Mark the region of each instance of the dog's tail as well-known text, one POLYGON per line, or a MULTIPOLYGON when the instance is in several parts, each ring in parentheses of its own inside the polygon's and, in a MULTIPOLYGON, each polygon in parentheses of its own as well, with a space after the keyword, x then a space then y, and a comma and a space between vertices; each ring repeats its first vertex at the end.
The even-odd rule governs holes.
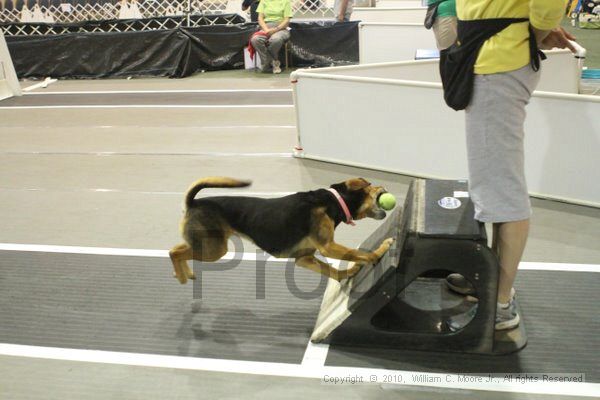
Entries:
POLYGON ((201 190, 205 188, 227 188, 246 187, 250 185, 251 181, 238 180, 233 178, 223 177, 206 177, 194 182, 188 190, 185 197, 185 202, 186 208, 190 208, 197 193, 201 190))

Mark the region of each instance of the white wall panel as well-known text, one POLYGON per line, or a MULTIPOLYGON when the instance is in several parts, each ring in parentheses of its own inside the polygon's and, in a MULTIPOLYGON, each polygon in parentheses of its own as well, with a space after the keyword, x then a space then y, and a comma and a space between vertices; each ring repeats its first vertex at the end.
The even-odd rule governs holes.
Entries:
MULTIPOLYGON (((443 102, 441 84, 400 80, 434 74, 436 62, 426 61, 324 69, 296 72, 292 78, 298 81, 294 86, 300 143, 305 157, 420 176, 456 179, 467 177, 467 170, 464 131, 464 113, 451 110, 443 102)), ((526 137, 526 171, 530 191, 537 195, 585 204, 600 206, 600 97, 556 93, 536 92, 527 108, 526 137)), ((568 60, 560 52, 557 60, 568 60)), ((562 71, 558 76, 566 76, 570 72, 562 71)), ((544 73, 548 80, 554 75, 544 73)))

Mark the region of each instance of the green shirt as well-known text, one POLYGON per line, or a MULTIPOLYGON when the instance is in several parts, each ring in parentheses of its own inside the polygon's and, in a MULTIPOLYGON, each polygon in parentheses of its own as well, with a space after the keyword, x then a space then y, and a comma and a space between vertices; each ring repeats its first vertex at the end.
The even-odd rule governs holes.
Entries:
POLYGON ((447 17, 456 16, 456 0, 428 0, 428 5, 439 3, 437 14, 438 17, 447 17))
POLYGON ((265 22, 278 22, 286 18, 292 18, 291 4, 291 0, 261 0, 258 7, 256 11, 263 14, 265 22))

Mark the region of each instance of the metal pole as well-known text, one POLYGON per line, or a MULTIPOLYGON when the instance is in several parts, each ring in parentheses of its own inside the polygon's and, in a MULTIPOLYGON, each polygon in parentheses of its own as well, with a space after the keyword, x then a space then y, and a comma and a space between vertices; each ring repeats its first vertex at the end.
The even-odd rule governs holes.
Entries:
POLYGON ((186 27, 190 27, 191 26, 190 22, 191 20, 190 16, 191 12, 191 0, 186 0, 186 5, 187 3, 186 10, 186 15, 187 13, 186 22, 186 27))

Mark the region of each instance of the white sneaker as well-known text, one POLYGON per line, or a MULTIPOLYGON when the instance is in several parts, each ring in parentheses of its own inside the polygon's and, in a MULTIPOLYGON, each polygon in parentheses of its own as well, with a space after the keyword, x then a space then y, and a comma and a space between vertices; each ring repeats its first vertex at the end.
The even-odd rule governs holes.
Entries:
POLYGON ((503 330, 512 329, 518 326, 520 321, 520 317, 517 311, 516 305, 513 298, 506 307, 503 307, 499 304, 498 304, 496 313, 495 330, 503 330))
POLYGON ((277 60, 273 60, 272 62, 273 74, 280 74, 282 71, 280 65, 281 65, 280 61, 277 60))

